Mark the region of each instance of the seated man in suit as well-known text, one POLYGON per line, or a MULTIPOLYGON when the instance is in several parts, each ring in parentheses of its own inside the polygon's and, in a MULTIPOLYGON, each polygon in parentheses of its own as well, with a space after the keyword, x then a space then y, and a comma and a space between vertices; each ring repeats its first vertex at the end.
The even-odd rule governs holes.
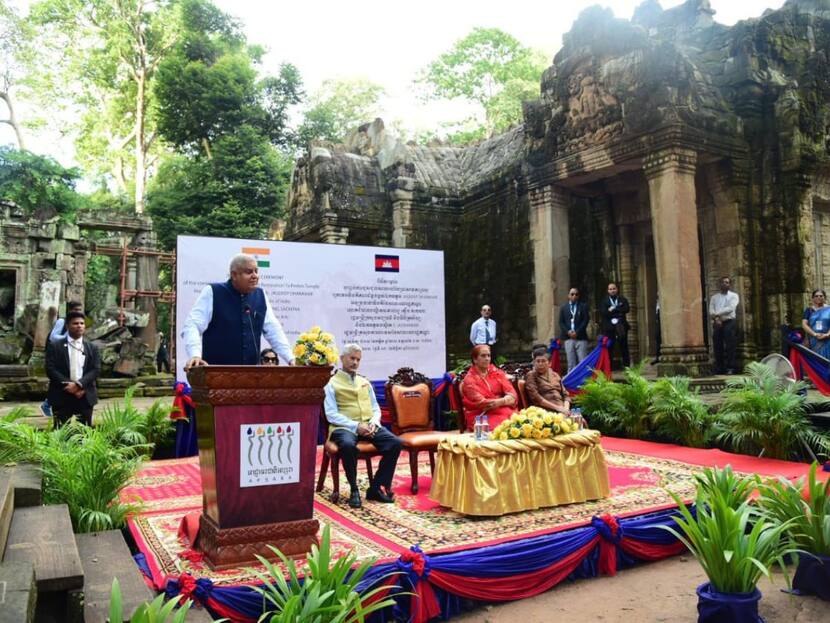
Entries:
POLYGON ((74 415, 81 423, 92 426, 92 410, 97 401, 97 379, 100 374, 100 355, 97 347, 83 338, 85 331, 85 318, 83 312, 71 311, 66 316, 67 334, 60 339, 48 342, 45 357, 45 363, 49 384, 47 397, 54 413, 56 428, 64 424, 74 415))
POLYGON ((380 425, 381 413, 373 388, 369 380, 356 373, 362 359, 362 349, 356 344, 348 344, 344 348, 340 358, 342 367, 334 375, 326 386, 324 406, 326 417, 330 425, 330 439, 337 445, 346 476, 351 489, 348 505, 353 508, 360 508, 362 504, 356 478, 357 468, 357 440, 372 442, 382 455, 379 467, 366 492, 366 500, 390 503, 394 501, 391 486, 398 457, 401 450, 401 443, 398 438, 380 425))

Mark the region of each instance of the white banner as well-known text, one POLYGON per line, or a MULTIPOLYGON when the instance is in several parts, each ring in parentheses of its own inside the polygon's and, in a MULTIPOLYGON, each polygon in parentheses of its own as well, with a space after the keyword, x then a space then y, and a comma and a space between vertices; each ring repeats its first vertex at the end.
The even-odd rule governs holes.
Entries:
POLYGON ((364 352, 360 372, 372 380, 384 380, 403 366, 409 366, 433 379, 445 373, 445 320, 443 252, 408 249, 310 243, 179 236, 177 240, 176 319, 176 359, 178 380, 186 380, 182 367, 186 361, 186 353, 181 336, 181 329, 199 293, 206 284, 227 281, 230 258, 243 251, 256 257, 259 265, 260 282, 292 346, 299 335, 316 324, 335 335, 338 348, 351 341, 360 344, 364 352))

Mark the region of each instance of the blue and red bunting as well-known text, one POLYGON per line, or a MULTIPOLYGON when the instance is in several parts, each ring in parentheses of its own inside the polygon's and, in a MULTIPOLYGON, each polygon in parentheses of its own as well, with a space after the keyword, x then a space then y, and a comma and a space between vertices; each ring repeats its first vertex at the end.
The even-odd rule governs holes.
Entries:
POLYGON ((175 421, 176 433, 174 450, 176 458, 180 458, 198 455, 198 443, 196 421, 196 407, 191 395, 193 390, 186 382, 174 382, 174 388, 175 394, 173 404, 174 409, 169 417, 175 421))
POLYGON ((583 385, 591 379, 595 377, 598 372, 603 372, 607 377, 611 377, 611 363, 609 351, 614 342, 608 336, 599 336, 596 348, 591 351, 586 358, 570 371, 562 380, 565 387, 569 393, 578 393, 583 385))
MULTIPOLYGON (((665 528, 674 527, 677 511, 673 509, 631 518, 622 519, 608 515, 593 518, 591 524, 585 527, 519 541, 454 553, 430 556, 414 545, 394 562, 375 565, 361 581, 360 591, 386 585, 396 602, 393 612, 380 612, 374 620, 408 620, 414 623, 424 623, 436 617, 447 618, 457 612, 459 598, 491 602, 517 600, 540 594, 566 579, 613 575, 619 570, 641 562, 661 559, 684 551, 684 545, 665 528)), ((251 587, 217 587, 208 579, 195 579, 186 573, 169 581, 165 590, 168 597, 179 595, 206 607, 212 614, 247 623, 256 621, 263 612, 263 597, 251 587)))
POLYGON ((806 376, 823 395, 830 395, 830 361, 810 350, 803 345, 803 335, 800 331, 794 330, 787 333, 785 337, 785 341, 789 351, 788 358, 796 373, 796 378, 802 379, 806 376))

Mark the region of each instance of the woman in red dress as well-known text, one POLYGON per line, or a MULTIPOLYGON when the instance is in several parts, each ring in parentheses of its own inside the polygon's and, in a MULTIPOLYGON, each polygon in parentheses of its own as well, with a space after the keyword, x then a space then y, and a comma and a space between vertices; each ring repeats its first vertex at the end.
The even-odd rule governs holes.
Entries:
POLYGON ((466 427, 469 431, 473 429, 475 417, 484 413, 488 416, 488 423, 491 430, 510 417, 516 410, 517 398, 514 388, 504 372, 491 363, 491 354, 489 345, 477 345, 472 349, 471 357, 473 364, 468 370, 461 385, 465 415, 466 427))

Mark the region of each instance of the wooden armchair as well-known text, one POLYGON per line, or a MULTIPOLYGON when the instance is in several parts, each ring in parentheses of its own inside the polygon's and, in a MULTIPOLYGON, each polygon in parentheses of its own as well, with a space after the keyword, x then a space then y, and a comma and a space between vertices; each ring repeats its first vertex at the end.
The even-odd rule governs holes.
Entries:
POLYGON ((396 374, 390 377, 385 386, 387 404, 392 420, 392 430, 401 440, 403 449, 408 451, 411 476, 411 492, 415 495, 418 491, 418 456, 421 451, 428 451, 431 471, 434 472, 435 462, 434 456, 440 439, 452 433, 434 430, 432 415, 433 398, 432 393, 432 383, 430 379, 408 367, 398 369, 396 374))
POLYGON ((455 376, 455 377, 449 390, 454 393, 455 401, 458 406, 458 420, 459 432, 463 433, 467 432, 462 389, 463 380, 466 375, 467 369, 455 376))
MULTIPOLYGON (((340 459, 338 446, 329 439, 329 423, 325 416, 325 412, 321 410, 321 417, 320 424, 321 430, 325 431, 324 451, 317 484, 315 491, 319 492, 323 490, 326 473, 330 466, 333 485, 333 489, 330 498, 333 503, 338 502, 340 495, 340 484, 339 469, 340 459)), ((381 456, 379 452, 372 442, 358 441, 357 445, 358 453, 358 465, 362 459, 365 463, 370 482, 373 477, 371 458, 375 456, 381 456)))

